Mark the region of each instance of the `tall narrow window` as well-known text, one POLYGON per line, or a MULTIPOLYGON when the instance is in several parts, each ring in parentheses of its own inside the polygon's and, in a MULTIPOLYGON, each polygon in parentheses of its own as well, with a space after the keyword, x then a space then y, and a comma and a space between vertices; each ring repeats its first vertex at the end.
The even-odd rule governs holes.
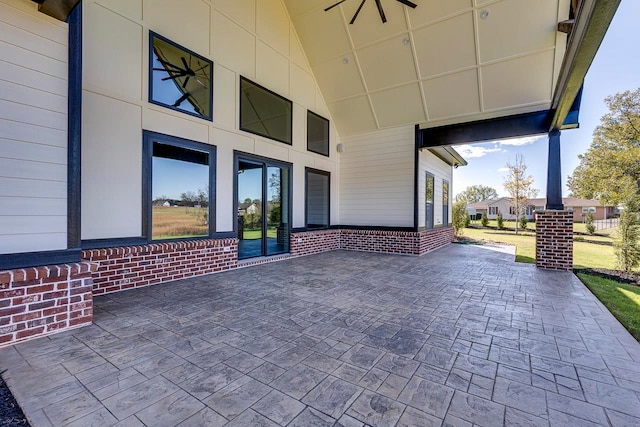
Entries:
POLYGON ((434 199, 435 179, 433 175, 427 172, 426 175, 426 184, 425 201, 426 199, 425 208, 425 216, 426 214, 425 227, 428 229, 432 229, 434 226, 434 199))
POLYGON ((145 215, 143 219, 146 234, 149 240, 185 239, 211 236, 214 230, 214 192, 215 147, 205 144, 145 131, 144 136, 144 151, 145 155, 143 171, 144 181, 143 201, 145 215))
POLYGON ((442 189, 443 193, 443 202, 442 206, 443 224, 445 227, 449 225, 449 182, 445 180, 443 180, 443 185, 442 189))
POLYGON ((306 177, 305 181, 306 191, 306 220, 305 218, 306 227, 311 229, 328 227, 330 223, 330 173, 309 168, 306 168, 306 177))
POLYGON ((292 143, 292 102, 285 98, 241 76, 240 83, 240 129, 255 134, 291 145, 292 143))
POLYGON ((307 150, 313 152, 329 157, 329 120, 326 119, 310 111, 307 111, 307 150))

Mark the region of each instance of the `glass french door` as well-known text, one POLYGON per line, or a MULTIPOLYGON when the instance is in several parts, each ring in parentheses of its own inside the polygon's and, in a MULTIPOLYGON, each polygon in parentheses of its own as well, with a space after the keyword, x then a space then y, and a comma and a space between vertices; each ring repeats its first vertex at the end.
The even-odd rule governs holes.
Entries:
POLYGON ((252 157, 237 157, 237 177, 236 186, 237 208, 237 225, 239 242, 238 253, 239 259, 275 255, 289 252, 290 216, 290 166, 271 161, 256 158, 252 157))

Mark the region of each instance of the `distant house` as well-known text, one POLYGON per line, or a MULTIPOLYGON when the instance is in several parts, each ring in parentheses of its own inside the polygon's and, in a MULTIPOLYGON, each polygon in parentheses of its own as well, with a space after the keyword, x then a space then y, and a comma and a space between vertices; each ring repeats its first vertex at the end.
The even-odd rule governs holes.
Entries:
MULTIPOLYGON (((583 222, 588 212, 591 212, 596 220, 608 219, 614 217, 618 212, 616 207, 612 205, 602 205, 597 200, 573 198, 563 198, 563 202, 565 209, 573 212, 574 222, 583 222)), ((501 198, 485 200, 467 205, 467 211, 470 216, 475 219, 480 219, 482 214, 486 214, 489 219, 497 219, 498 213, 502 213, 504 220, 515 220, 517 217, 508 197, 501 197, 501 198)), ((528 200, 528 205, 526 209, 525 216, 528 220, 534 220, 535 212, 545 210, 546 198, 537 198, 528 200)))

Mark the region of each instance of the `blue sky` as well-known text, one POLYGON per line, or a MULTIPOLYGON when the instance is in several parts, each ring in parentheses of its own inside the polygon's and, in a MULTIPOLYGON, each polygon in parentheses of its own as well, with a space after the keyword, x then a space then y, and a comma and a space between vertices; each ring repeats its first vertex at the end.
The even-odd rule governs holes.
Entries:
MULTIPOLYGON (((567 178, 579 163, 577 155, 587 151, 591 142, 594 129, 599 123, 600 117, 608 111, 603 101, 606 96, 627 90, 635 90, 640 87, 640 55, 638 55, 640 43, 640 33, 637 21, 640 16, 640 0, 622 0, 621 4, 585 80, 580 116, 580 129, 563 131, 561 137, 563 187, 563 196, 569 194, 566 186, 567 178)), ((540 190, 539 197, 546 197, 547 137, 543 136, 454 147, 467 159, 469 165, 454 170, 453 187, 453 195, 458 194, 468 186, 479 184, 491 186, 496 189, 499 195, 506 195, 503 186, 506 162, 514 161, 517 154, 522 154, 528 167, 528 172, 535 178, 534 187, 540 190)))

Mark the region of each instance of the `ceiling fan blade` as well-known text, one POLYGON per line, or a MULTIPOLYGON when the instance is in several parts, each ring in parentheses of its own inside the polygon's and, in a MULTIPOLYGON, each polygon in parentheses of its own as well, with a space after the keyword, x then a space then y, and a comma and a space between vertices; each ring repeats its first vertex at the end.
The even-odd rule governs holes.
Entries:
POLYGON ((381 19, 383 23, 386 23, 387 21, 381 2, 381 0, 375 0, 380 16, 381 19))
POLYGON ((178 74, 177 74, 167 77, 160 79, 163 81, 170 80, 174 80, 177 78, 183 77, 187 74, 182 72, 178 74))
POLYGON ((415 9, 417 6, 418 5, 408 0, 395 0, 407 6, 415 9))
POLYGON ((184 65, 185 69, 185 70, 189 70, 190 69, 188 64, 187 63, 186 59, 183 57, 181 57, 181 59, 184 65))
POLYGON ((183 70, 179 67, 160 58, 161 57, 157 57, 157 58, 160 63, 166 67, 171 67, 175 69, 180 70, 182 71, 183 70))
POLYGON ((182 88, 185 89, 188 82, 191 77, 192 76, 187 76, 182 85, 182 88))
POLYGON ((336 3, 324 9, 325 12, 330 10, 335 7, 346 1, 347 0, 341 0, 336 3))
POLYGON ((183 102, 191 95, 187 92, 186 92, 179 98, 176 101, 173 105, 173 107, 179 107, 181 104, 183 102))
POLYGON ((349 24, 353 24, 357 18, 363 6, 366 1, 367 0, 362 0, 361 4, 360 5, 356 11, 349 24))

